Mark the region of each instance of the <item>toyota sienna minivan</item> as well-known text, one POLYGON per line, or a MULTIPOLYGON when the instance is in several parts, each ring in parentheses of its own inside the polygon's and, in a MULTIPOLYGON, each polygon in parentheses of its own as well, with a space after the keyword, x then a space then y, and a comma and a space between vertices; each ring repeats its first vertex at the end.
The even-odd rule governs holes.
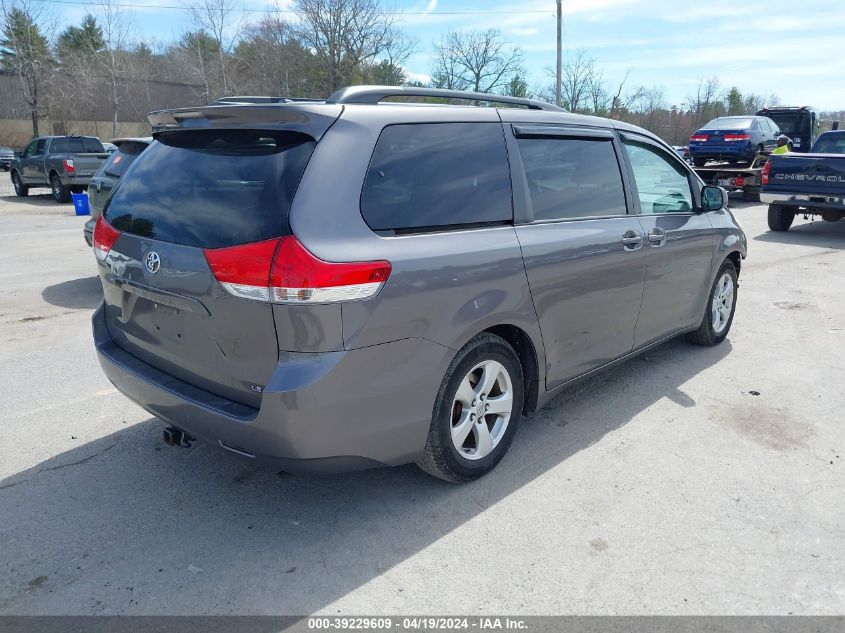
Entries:
POLYGON ((669 146, 647 131, 620 122, 566 113, 548 104, 522 99, 427 89, 362 86, 340 90, 327 100, 232 103, 151 113, 154 141, 126 172, 97 222, 92 239, 105 299, 93 316, 94 337, 102 369, 121 392, 166 423, 165 441, 184 445, 195 438, 289 472, 334 472, 415 462, 432 475, 454 482, 470 481, 490 471, 505 455, 524 417, 576 381, 680 334, 701 345, 718 345, 731 329, 746 238, 727 207, 725 190, 706 186, 669 146), (495 107, 390 102, 401 96, 457 98, 464 103, 495 100, 495 107))

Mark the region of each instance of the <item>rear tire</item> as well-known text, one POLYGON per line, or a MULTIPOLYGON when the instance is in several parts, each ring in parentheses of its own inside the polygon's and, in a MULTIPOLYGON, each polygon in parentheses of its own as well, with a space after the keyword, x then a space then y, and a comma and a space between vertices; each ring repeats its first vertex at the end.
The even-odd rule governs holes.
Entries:
POLYGON ((707 159, 705 158, 693 158, 692 161, 695 167, 703 167, 707 164, 707 159))
POLYGON ((725 260, 716 276, 710 291, 701 324, 697 330, 687 335, 687 339, 694 344, 705 346, 714 346, 722 342, 730 331, 735 311, 738 294, 737 273, 733 261, 725 260))
POLYGON ((768 208, 768 225, 771 231, 787 231, 791 226, 795 217, 795 211, 781 205, 774 204, 770 204, 768 208))
POLYGON ((71 199, 71 191, 63 185, 58 175, 55 172, 51 174, 50 180, 51 190, 55 201, 59 203, 68 203, 71 199))
POLYGON ((16 196, 21 197, 27 197, 29 193, 29 187, 26 185, 24 185, 17 171, 12 172, 11 178, 15 190, 16 196))
POLYGON ((435 401, 430 428, 423 454, 416 463, 424 471, 443 480, 456 483, 469 482, 482 476, 494 468, 507 452, 520 423, 524 399, 524 380, 521 365, 515 351, 504 339, 489 333, 482 333, 474 338, 458 352, 446 372, 435 401))

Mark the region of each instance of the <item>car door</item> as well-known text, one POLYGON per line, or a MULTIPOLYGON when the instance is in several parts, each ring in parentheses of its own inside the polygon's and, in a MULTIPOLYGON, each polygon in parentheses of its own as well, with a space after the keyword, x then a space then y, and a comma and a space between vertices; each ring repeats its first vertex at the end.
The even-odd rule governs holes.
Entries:
POLYGON ((634 336, 635 347, 643 346, 680 331, 701 320, 703 299, 710 287, 710 275, 714 244, 714 233, 708 214, 700 212, 698 181, 687 167, 659 143, 641 135, 625 133, 622 138, 626 158, 631 171, 636 193, 636 210, 645 234, 644 245, 646 274, 642 305, 634 336))
POLYGON ((630 352, 633 345, 633 334, 642 298, 645 267, 644 233, 636 216, 629 212, 625 172, 621 167, 618 142, 612 130, 544 125, 514 125, 508 129, 509 152, 514 172, 514 196, 518 217, 516 229, 545 347, 547 390, 630 352))
POLYGON ((35 162, 36 148, 40 139, 34 139, 28 144, 23 153, 20 160, 20 168, 19 172, 21 179, 24 183, 29 183, 33 181, 33 163, 35 162))

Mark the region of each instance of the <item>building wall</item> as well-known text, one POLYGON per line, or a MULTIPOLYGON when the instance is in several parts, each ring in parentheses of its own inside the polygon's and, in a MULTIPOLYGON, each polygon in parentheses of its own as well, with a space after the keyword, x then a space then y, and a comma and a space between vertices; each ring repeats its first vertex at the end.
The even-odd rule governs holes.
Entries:
MULTIPOLYGON (((162 81, 127 81, 120 87, 120 101, 117 109, 118 131, 113 135, 112 118, 114 111, 109 98, 110 92, 104 80, 94 80, 83 93, 71 99, 61 89, 62 83, 73 80, 57 73, 52 79, 39 107, 39 133, 43 135, 81 134, 98 136, 103 140, 123 136, 147 136, 151 132, 145 114, 155 110, 204 105, 205 101, 200 97, 201 87, 197 85, 162 81)), ((0 70, 0 146, 9 146, 21 150, 33 136, 30 109, 23 97, 19 76, 0 70)))
MULTIPOLYGON (((149 124, 145 122, 119 122, 118 127, 118 134, 112 135, 112 121, 73 121, 66 124, 62 122, 54 122, 42 119, 39 123, 39 131, 41 135, 54 135, 71 134, 96 136, 105 141, 118 137, 150 136, 151 130, 149 124)), ((33 136, 32 129, 32 122, 28 119, 0 119, 0 146, 7 146, 17 150, 22 150, 33 136)))

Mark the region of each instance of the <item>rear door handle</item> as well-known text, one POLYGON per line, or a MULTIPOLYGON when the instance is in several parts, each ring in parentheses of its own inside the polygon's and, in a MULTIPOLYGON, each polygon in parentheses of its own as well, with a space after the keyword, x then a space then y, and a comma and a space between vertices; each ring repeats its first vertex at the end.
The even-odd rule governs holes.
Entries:
POLYGON ((666 233, 663 229, 655 228, 648 235, 648 239, 652 247, 660 247, 665 243, 666 239, 666 233))
POLYGON ((633 231, 628 231, 623 235, 622 240, 623 246, 626 250, 633 251, 638 249, 642 246, 643 236, 633 231))

